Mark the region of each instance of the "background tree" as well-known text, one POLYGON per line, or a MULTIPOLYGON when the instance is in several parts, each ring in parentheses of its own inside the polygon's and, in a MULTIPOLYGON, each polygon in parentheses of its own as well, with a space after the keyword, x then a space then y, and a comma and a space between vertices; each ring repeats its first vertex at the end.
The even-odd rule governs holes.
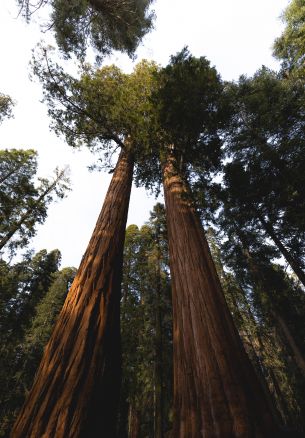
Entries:
POLYGON ((122 310, 123 372, 123 390, 124 398, 121 402, 121 428, 119 436, 137 437, 146 436, 157 438, 164 437, 170 426, 172 363, 172 345, 171 312, 166 231, 164 208, 161 204, 157 204, 151 214, 149 222, 140 229, 135 225, 131 225, 127 228, 125 245, 122 310))
POLYGON ((233 84, 227 87, 228 98, 232 103, 231 117, 226 136, 226 155, 229 162, 225 165, 225 181, 230 198, 230 203, 235 210, 248 212, 248 223, 256 222, 258 227, 268 238, 272 239, 278 250, 290 265, 301 282, 305 285, 304 264, 304 203, 302 187, 304 183, 302 169, 304 161, 304 88, 300 82, 292 79, 283 78, 275 72, 262 68, 251 78, 241 77, 238 84, 233 84))
POLYGON ((282 60, 284 70, 288 71, 297 70, 304 73, 305 40, 305 5, 304 0, 292 0, 284 11, 282 18, 286 26, 281 36, 275 40, 274 49, 274 54, 278 59, 282 60))
POLYGON ((0 93, 0 123, 2 122, 5 117, 11 117, 12 115, 12 109, 13 103, 12 99, 8 96, 2 93, 0 93))
POLYGON ((56 198, 63 198, 69 189, 68 169, 60 170, 56 168, 54 178, 51 180, 44 178, 38 178, 38 185, 36 180, 37 166, 37 153, 32 150, 23 150, 11 149, 11 150, 0 150, 0 250, 4 247, 13 253, 17 248, 24 247, 35 234, 37 224, 43 223, 46 218, 48 205, 56 198))
POLYGON ((74 271, 68 268, 59 273, 58 269, 61 257, 59 250, 50 251, 43 250, 33 256, 31 253, 26 254, 21 262, 10 266, 5 261, 1 261, 0 287, 1 317, 1 352, 0 367, 1 373, 0 377, 2 390, 0 400, 1 411, 0 430, 0 436, 8 436, 15 417, 23 402, 25 395, 31 384, 42 354, 44 346, 49 335, 55 319, 63 303, 67 290, 67 285, 73 277, 74 271))
POLYGON ((260 235, 254 240, 252 233, 231 222, 226 218, 226 222, 222 219, 221 233, 216 237, 214 233, 209 232, 208 237, 214 260, 224 289, 227 302, 247 352, 263 385, 269 389, 275 409, 280 413, 283 423, 288 427, 303 431, 304 426, 303 419, 304 402, 303 393, 304 379, 299 371, 291 349, 274 319, 274 314, 279 313, 284 317, 290 328, 302 337, 302 318, 300 310, 304 308, 302 302, 304 298, 303 294, 297 295, 293 284, 289 284, 286 277, 284 291, 280 287, 283 273, 279 270, 280 266, 271 265, 268 259, 272 253, 272 249, 265 243, 260 235), (246 251, 238 237, 242 232, 244 242, 249 242, 246 251))

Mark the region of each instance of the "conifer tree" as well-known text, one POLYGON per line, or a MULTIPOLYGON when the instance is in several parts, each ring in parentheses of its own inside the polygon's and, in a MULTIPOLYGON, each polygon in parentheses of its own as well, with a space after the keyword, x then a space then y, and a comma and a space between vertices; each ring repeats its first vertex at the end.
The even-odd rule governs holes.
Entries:
POLYGON ((49 24, 44 27, 54 30, 56 40, 59 47, 66 56, 70 56, 71 53, 75 53, 78 57, 84 58, 88 42, 97 50, 97 57, 100 58, 114 50, 124 51, 132 55, 145 34, 151 29, 154 16, 149 10, 152 0, 128 0, 124 1, 112 0, 74 0, 68 2, 64 0, 39 0, 36 4, 29 0, 16 0, 20 7, 20 11, 25 18, 29 21, 32 15, 39 9, 46 6, 50 8, 49 24))
MULTIPOLYGON (((0 370, 1 390, 0 401, 1 408, 0 423, 0 436, 7 436, 15 416, 21 407, 26 391, 31 383, 38 364, 41 351, 36 350, 35 354, 25 353, 26 338, 31 330, 32 323, 38 316, 40 303, 44 301, 48 290, 54 281, 54 277, 57 273, 61 257, 60 253, 57 249, 50 252, 43 250, 35 254, 27 253, 20 262, 10 266, 7 262, 1 259, 0 282, 0 326, 1 332, 0 339, 1 349, 0 370), (25 366, 27 361, 30 367, 25 366), (38 358, 34 357, 37 352, 38 358)), ((46 321, 54 311, 55 303, 49 303, 48 315, 40 315, 41 321, 38 330, 41 336, 48 336, 46 321)), ((44 348, 44 340, 40 345, 40 350, 44 348)))
POLYGON ((151 435, 157 438, 164 437, 170 426, 169 414, 171 407, 171 372, 172 358, 171 349, 172 343, 171 320, 171 312, 166 231, 164 208, 161 204, 157 204, 151 214, 149 222, 139 229, 136 225, 131 225, 127 228, 124 255, 124 271, 122 287, 123 291, 122 306, 123 370, 123 389, 124 399, 121 403, 121 425, 120 436, 133 437, 151 435))
POLYGON ((64 133, 69 144, 73 146, 82 142, 93 149, 99 147, 109 154, 114 142, 121 150, 104 204, 88 247, 44 354, 32 388, 12 431, 14 438, 47 434, 58 437, 98 436, 102 433, 107 437, 114 437, 116 433, 116 417, 119 399, 121 358, 120 339, 120 287, 122 271, 124 238, 133 172, 134 156, 141 155, 140 146, 144 146, 151 119, 149 112, 151 105, 146 98, 151 92, 152 74, 156 69, 155 64, 141 63, 132 75, 125 75, 115 66, 105 67, 97 72, 87 69, 79 81, 73 79, 59 70, 53 71, 49 62, 45 71, 36 63, 36 71, 45 82, 45 88, 50 94, 46 95, 57 132, 64 133), (58 100, 62 106, 57 106, 58 100))
POLYGON ((186 176, 204 171, 207 176, 216 168, 220 154, 220 144, 219 132, 223 115, 221 111, 222 84, 216 72, 204 58, 196 59, 185 50, 172 59, 171 64, 158 75, 156 67, 141 63, 132 75, 123 75, 114 67, 107 67, 96 72, 84 74, 79 82, 69 77, 56 68, 55 72, 49 65, 45 71, 36 63, 36 70, 43 82, 52 117, 58 132, 64 132, 68 141, 73 145, 77 143, 76 137, 94 147, 97 139, 113 140, 120 144, 127 134, 136 162, 136 175, 138 182, 150 187, 160 180, 162 167, 167 214, 174 308, 174 405, 175 417, 173 433, 178 437, 188 433, 192 436, 205 433, 221 436, 228 434, 235 436, 257 434, 278 433, 278 427, 259 382, 246 355, 226 305, 220 285, 205 239, 203 230, 191 201, 186 176), (137 76, 137 84, 133 90, 140 90, 141 99, 125 84, 131 84, 137 76), (212 366, 211 350, 218 367, 212 366), (141 78, 146 80, 147 87, 140 86, 141 78), (194 371, 191 375, 188 371, 191 363, 194 371), (63 107, 57 107, 59 101, 63 107))
POLYGON ((252 78, 241 77, 238 83, 227 86, 227 97, 231 104, 231 114, 226 131, 226 155, 229 161, 225 167, 224 182, 228 189, 229 202, 236 214, 242 214, 247 223, 252 226, 255 220, 258 229, 274 242, 277 249, 290 265, 302 284, 305 285, 304 262, 304 199, 302 187, 304 183, 303 175, 304 155, 304 109, 305 97, 303 84, 290 78, 283 78, 278 74, 262 67, 252 78))
POLYGON ((285 71, 299 71, 304 76, 305 38, 305 5, 304 0, 292 0, 284 11, 282 18, 286 26, 281 36, 277 38, 274 44, 274 55, 282 61, 282 65, 285 71))
POLYGON ((171 60, 170 64, 163 72, 164 84, 159 93, 161 104, 161 124, 168 136, 168 149, 163 162, 163 179, 166 207, 173 294, 174 390, 174 423, 173 432, 176 437, 223 436, 264 436, 281 433, 259 381, 245 352, 226 304, 200 221, 191 197, 187 177, 200 168, 202 172, 211 171, 217 162, 220 144, 218 133, 221 126, 221 104, 222 84, 216 72, 204 58, 196 59, 185 50, 171 60))
POLYGON ((41 224, 46 220, 48 206, 53 200, 64 198, 69 188, 68 169, 56 169, 53 181, 46 178, 38 178, 38 185, 35 181, 37 170, 37 153, 33 150, 11 149, 11 150, 0 150, 0 251, 4 248, 13 253, 17 248, 21 248, 27 245, 29 241, 36 233, 36 228, 37 224, 41 224))
POLYGON ((10 96, 4 94, 0 92, 0 123, 2 122, 4 118, 13 116, 12 115, 12 111, 13 101, 10 96))

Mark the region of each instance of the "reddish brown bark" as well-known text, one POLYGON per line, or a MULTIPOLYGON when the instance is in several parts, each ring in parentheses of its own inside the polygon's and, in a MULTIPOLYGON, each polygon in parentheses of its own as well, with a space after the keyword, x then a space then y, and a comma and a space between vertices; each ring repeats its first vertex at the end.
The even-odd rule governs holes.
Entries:
POLYGON ((277 425, 256 375, 245 352, 227 307, 199 218, 190 202, 186 186, 178 172, 174 157, 169 157, 164 166, 164 189, 167 217, 171 274, 172 278, 174 329, 173 337, 174 347, 174 409, 175 415, 173 433, 174 438, 220 438, 277 437, 281 436, 277 425))
POLYGON ((12 438, 98 438, 115 438, 116 414, 119 396, 121 355, 120 348, 120 320, 119 315, 122 268, 123 248, 132 179, 133 163, 131 156, 122 151, 94 231, 76 277, 72 285, 50 340, 47 346, 33 386, 25 404, 15 424, 12 434, 12 438))

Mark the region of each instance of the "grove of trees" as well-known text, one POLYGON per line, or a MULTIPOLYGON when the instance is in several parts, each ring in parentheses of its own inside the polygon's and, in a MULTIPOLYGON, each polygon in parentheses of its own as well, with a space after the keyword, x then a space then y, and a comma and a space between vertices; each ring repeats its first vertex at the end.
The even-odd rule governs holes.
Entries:
MULTIPOLYGON (((89 0, 70 2, 43 0, 35 6, 27 0, 19 2, 21 12, 29 21, 37 8, 47 8, 59 49, 66 57, 74 53, 80 59, 79 76, 73 76, 52 59, 54 50, 41 47, 35 51, 31 69, 42 85, 52 129, 74 148, 83 146, 102 155, 105 167, 112 167, 113 158, 117 160, 101 211, 78 270, 72 267, 60 269, 60 251, 23 252, 19 262, 13 257, 28 248, 39 224, 43 224, 51 200, 64 197, 69 189, 67 170, 56 170, 53 181, 37 177, 37 153, 33 150, 0 150, 0 267, 1 387, 0 436, 16 438, 145 438, 235 438, 304 437, 305 430, 305 200, 304 195, 305 119, 305 5, 304 0, 292 0, 284 15, 286 27, 274 45, 274 54, 282 63, 278 72, 263 66, 251 77, 243 76, 236 82, 226 82, 204 56, 194 57, 186 47, 171 57, 166 67, 142 59, 129 74, 114 65, 93 66, 82 62, 90 42, 100 63, 114 48, 132 54, 152 24, 151 2, 145 0, 120 2, 89 0), (158 194, 162 189, 165 205, 157 203, 144 226, 126 225, 132 181, 158 194)), ((12 102, 10 97, 0 94, 0 119, 11 115, 12 102)))

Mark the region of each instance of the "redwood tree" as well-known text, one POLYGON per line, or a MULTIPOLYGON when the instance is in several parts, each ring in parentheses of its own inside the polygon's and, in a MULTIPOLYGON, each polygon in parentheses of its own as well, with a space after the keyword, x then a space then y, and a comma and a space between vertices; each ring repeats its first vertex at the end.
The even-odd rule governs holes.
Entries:
MULTIPOLYGON (((116 435, 116 417, 120 386, 120 334, 119 313, 122 262, 125 231, 133 171, 134 155, 139 155, 139 139, 146 126, 151 124, 151 117, 144 117, 151 105, 146 97, 151 91, 152 73, 156 68, 153 64, 141 63, 131 75, 126 75, 114 66, 106 67, 96 72, 87 69, 79 80, 74 79, 55 68, 48 62, 46 69, 36 63, 36 71, 43 81, 55 129, 65 135, 69 144, 83 143, 92 148, 104 150, 107 157, 114 143, 122 149, 102 210, 92 237, 44 355, 31 391, 12 432, 13 437, 53 436, 60 437, 97 437, 101 435, 111 438, 116 435)), ((144 134, 140 145, 146 144, 144 134)))
POLYGON ((120 326, 119 322, 120 288, 122 273, 122 261, 124 238, 132 179, 133 165, 132 157, 128 151, 122 151, 106 196, 103 207, 87 249, 44 354, 32 388, 12 431, 12 437, 36 437, 40 436, 59 437, 98 437, 102 434, 106 437, 114 437, 116 425, 115 421, 120 387, 120 326))
POLYGON ((20 8, 20 13, 29 21, 34 13, 39 9, 46 6, 50 13, 49 24, 44 23, 44 30, 53 30, 59 48, 65 56, 69 56, 73 53, 83 59, 86 53, 86 49, 89 42, 97 51, 97 59, 114 50, 120 50, 132 55, 145 34, 151 30, 154 15, 150 8, 152 0, 80 0, 67 1, 63 0, 40 0, 36 2, 29 0, 16 0, 20 8))
POLYGON ((163 72, 163 85, 158 96, 161 101, 161 123, 166 131, 169 146, 163 155, 163 177, 167 216, 170 262, 173 289, 174 395, 174 426, 173 433, 175 437, 253 437, 280 436, 280 431, 259 381, 244 350, 226 303, 206 241, 203 228, 191 199, 187 178, 195 174, 198 168, 212 170, 219 152, 218 130, 220 126, 221 83, 215 71, 204 58, 196 59, 185 50, 172 59, 171 63, 163 72))

